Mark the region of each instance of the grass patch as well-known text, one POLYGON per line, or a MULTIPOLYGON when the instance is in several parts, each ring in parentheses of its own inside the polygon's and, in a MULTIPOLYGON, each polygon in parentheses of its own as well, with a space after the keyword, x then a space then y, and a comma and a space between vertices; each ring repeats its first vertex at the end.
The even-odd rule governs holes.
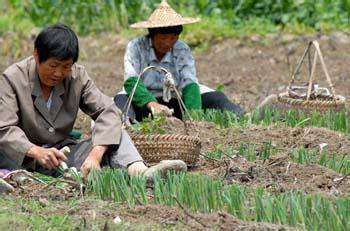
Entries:
MULTIPOLYGON (((20 199, 0 198, 0 227, 4 227, 16 230, 69 230, 86 228, 86 220, 84 226, 84 218, 68 214, 68 211, 61 207, 61 211, 57 207, 57 203, 51 203, 44 206, 40 202, 35 200, 20 199)), ((89 223, 91 230, 100 230, 103 226, 103 221, 96 221, 89 223)), ((67 205, 67 208, 73 208, 76 201, 75 200, 63 203, 67 205)), ((58 203, 59 207, 62 203, 58 203)))
MULTIPOLYGON (((97 230, 137 230, 154 229, 158 230, 163 229, 175 230, 184 229, 182 224, 171 225, 161 224, 157 224, 153 221, 140 222, 136 221, 129 222, 125 216, 129 214, 127 209, 109 201, 103 201, 87 195, 84 200, 74 199, 67 201, 47 200, 44 206, 40 201, 32 199, 13 198, 9 196, 0 197, 0 230, 97 230), (120 216, 122 223, 118 224, 113 224, 113 219, 116 215, 120 216)), ((133 217, 138 214, 132 214, 133 217)))

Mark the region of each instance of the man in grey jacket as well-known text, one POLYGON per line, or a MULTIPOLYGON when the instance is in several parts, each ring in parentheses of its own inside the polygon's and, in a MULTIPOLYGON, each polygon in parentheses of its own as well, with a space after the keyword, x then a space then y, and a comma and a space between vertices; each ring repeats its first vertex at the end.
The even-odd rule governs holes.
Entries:
POLYGON ((88 75, 84 67, 77 64, 79 52, 78 38, 70 28, 61 24, 59 24, 45 28, 35 39, 34 55, 8 67, 0 78, 0 167, 11 170, 20 169, 27 169, 54 176, 61 161, 66 161, 68 166, 80 169, 85 178, 92 168, 98 169, 102 166, 119 167, 127 168, 130 175, 135 175, 147 171, 142 159, 127 133, 122 129, 120 112, 111 98, 103 94, 95 85, 88 75), (78 143, 69 138, 69 133, 73 127, 79 108, 95 121, 91 139, 78 143), (67 158, 59 149, 65 146, 71 147, 71 153, 67 158))

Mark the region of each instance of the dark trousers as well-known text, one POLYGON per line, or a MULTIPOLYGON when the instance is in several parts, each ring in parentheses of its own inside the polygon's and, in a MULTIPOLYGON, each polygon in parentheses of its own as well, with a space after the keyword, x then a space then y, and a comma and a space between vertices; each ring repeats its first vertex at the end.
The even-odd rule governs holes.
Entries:
MULTIPOLYGON (((238 116, 243 115, 244 111, 240 106, 233 103, 228 99, 224 93, 216 91, 212 92, 205 93, 201 95, 202 101, 202 109, 204 110, 211 109, 215 109, 225 111, 230 111, 234 113, 238 116)), ((138 121, 142 121, 142 119, 148 117, 151 113, 149 109, 145 107, 138 107, 135 105, 133 103, 128 113, 128 117, 132 119, 132 120, 136 119, 138 121)), ((177 99, 173 98, 168 102, 164 102, 161 97, 157 98, 157 102, 170 108, 174 110, 174 116, 182 120, 182 115, 180 107, 177 99)), ((119 94, 115 96, 114 101, 116 103, 117 107, 123 110, 127 101, 128 97, 126 94, 119 94)))

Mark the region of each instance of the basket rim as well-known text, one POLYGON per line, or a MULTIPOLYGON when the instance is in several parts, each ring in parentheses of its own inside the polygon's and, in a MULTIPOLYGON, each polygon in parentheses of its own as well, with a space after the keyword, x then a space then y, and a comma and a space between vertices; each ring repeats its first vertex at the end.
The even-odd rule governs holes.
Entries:
POLYGON ((200 155, 201 143, 201 139, 197 136, 193 136, 177 134, 130 134, 131 138, 139 150, 142 157, 147 163, 155 163, 165 159, 169 159, 169 154, 173 152, 170 159, 180 159, 184 161, 189 165, 195 165, 198 161, 200 155), (155 155, 154 149, 158 149, 158 145, 165 145, 167 146, 161 148, 159 152, 155 155), (182 148, 181 152, 176 151, 177 149, 178 151, 180 144, 182 148), (144 145, 143 147, 139 147, 138 145, 144 145), (167 145, 171 144, 170 146, 167 145))
POLYGON ((289 97, 289 93, 287 92, 282 93, 278 94, 278 98, 277 96, 278 101, 285 103, 301 104, 305 106, 309 105, 312 106, 321 106, 325 107, 330 106, 344 106, 346 102, 346 98, 340 95, 336 95, 337 100, 336 101, 332 100, 321 100, 323 99, 310 100, 308 101, 304 99, 297 99, 289 97))
POLYGON ((186 135, 178 134, 130 134, 131 138, 160 138, 160 139, 164 138, 168 138, 181 139, 179 138, 186 139, 199 140, 200 142, 200 138, 197 136, 186 135))

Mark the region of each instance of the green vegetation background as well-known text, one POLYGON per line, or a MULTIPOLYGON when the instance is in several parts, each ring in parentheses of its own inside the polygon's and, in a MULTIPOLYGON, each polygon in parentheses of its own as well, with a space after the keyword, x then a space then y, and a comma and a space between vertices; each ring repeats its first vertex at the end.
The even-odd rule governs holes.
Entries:
MULTIPOLYGON (((179 12, 186 16, 193 16, 202 18, 202 23, 189 26, 185 35, 187 40, 193 45, 197 45, 201 43, 228 37, 238 37, 253 34, 263 35, 282 31, 297 34, 311 32, 328 32, 334 30, 348 30, 350 14, 350 0, 169 0, 168 2, 179 12)), ((14 32, 26 35, 35 27, 43 27, 58 22, 66 23, 75 29, 80 35, 95 34, 103 32, 125 32, 129 24, 146 19, 161 0, 85 0, 81 1, 75 0, 0 0, 0 36, 9 32, 14 32)))

